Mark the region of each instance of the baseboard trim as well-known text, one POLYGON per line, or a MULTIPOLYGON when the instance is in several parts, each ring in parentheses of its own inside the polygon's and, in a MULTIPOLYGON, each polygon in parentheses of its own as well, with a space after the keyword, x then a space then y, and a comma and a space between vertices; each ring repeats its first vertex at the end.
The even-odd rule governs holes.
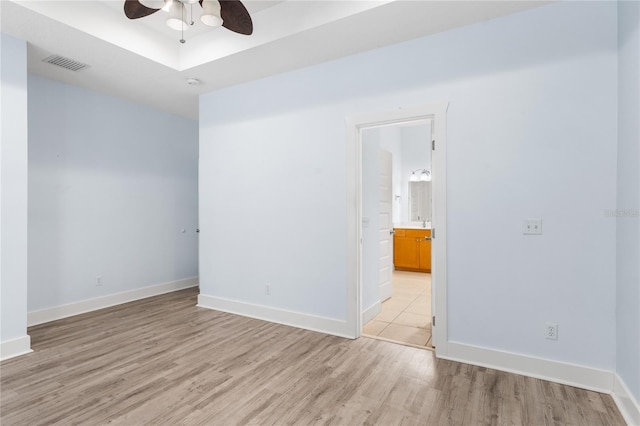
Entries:
POLYGON ((32 326, 57 320, 133 301, 162 294, 197 286, 198 284, 198 277, 191 277, 184 279, 150 286, 91 299, 45 309, 41 310, 28 312, 27 317, 27 325, 32 326))
POLYGON ((22 355, 33 352, 30 345, 30 335, 26 335, 19 338, 3 342, 0 343, 0 361, 2 361, 22 355))
POLYGON ((363 311, 362 314, 362 324, 363 326, 370 321, 381 312, 381 302, 379 301, 363 311))
POLYGON ((626 423, 630 426, 640 426, 640 403, 637 401, 629 390, 624 381, 620 378, 618 374, 615 374, 614 388, 613 391, 612 396, 626 423))
POLYGON ((352 338, 347 326, 347 322, 334 319, 285 310, 233 300, 200 294, 198 297, 198 307, 210 309, 252 318, 328 334, 348 338, 352 338))
POLYGON ((613 372, 598 369, 507 352, 452 342, 448 342, 446 355, 436 352, 438 358, 461 362, 527 376, 576 387, 608 394, 612 393, 614 384, 613 372))

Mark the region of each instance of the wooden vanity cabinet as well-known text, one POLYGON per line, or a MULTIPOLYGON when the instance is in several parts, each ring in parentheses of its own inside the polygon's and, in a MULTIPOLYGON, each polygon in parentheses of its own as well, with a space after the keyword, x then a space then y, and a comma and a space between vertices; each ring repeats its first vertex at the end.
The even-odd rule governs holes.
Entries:
POLYGON ((396 228, 394 235, 394 266, 396 270, 423 272, 431 272, 431 229, 416 229, 396 228), (429 237, 429 240, 424 239, 429 237))

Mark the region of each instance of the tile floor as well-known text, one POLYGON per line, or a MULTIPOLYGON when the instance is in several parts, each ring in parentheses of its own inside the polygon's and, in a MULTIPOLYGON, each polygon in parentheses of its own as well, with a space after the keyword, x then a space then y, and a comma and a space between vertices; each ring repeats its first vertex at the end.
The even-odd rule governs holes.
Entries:
POLYGON ((393 296, 382 303, 382 309, 380 313, 363 327, 363 335, 370 337, 376 337, 408 345, 431 348, 431 274, 414 272, 393 271, 393 296))

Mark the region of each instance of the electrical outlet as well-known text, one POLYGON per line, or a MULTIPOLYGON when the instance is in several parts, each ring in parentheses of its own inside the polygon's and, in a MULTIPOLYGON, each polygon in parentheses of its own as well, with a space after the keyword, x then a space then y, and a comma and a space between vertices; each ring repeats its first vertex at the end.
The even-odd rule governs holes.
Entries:
POLYGON ((542 235, 542 219, 525 219, 523 225, 523 234, 528 235, 542 235))
POLYGON ((557 340, 558 338, 558 325, 559 324, 555 323, 546 322, 545 325, 545 338, 549 340, 557 340))
POLYGON ((269 283, 268 282, 265 286, 265 295, 271 295, 271 284, 269 283))
POLYGON ((95 285, 98 286, 102 286, 103 282, 102 280, 102 276, 99 275, 97 276, 96 277, 95 285))

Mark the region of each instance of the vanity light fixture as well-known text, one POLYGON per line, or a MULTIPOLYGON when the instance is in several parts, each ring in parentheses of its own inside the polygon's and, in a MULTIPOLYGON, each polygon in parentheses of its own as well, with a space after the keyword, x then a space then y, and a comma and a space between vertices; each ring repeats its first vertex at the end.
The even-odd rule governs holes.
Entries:
POLYGON ((409 180, 413 182, 422 181, 431 181, 431 174, 430 170, 426 169, 417 169, 413 171, 412 170, 411 175, 409 180))

